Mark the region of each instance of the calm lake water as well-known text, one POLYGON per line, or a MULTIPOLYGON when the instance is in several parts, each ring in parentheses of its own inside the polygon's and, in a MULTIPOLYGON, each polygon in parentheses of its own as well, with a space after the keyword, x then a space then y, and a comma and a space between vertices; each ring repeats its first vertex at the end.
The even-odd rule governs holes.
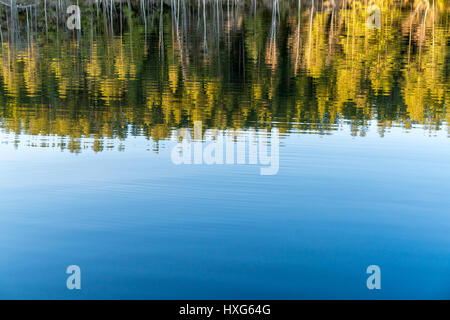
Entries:
POLYGON ((82 31, 70 33, 51 24, 49 32, 22 34, 19 43, 10 44, 4 29, 0 74, 0 298, 20 299, 343 299, 450 298, 450 142, 449 138, 450 70, 450 13, 443 1, 436 1, 435 6, 411 8, 386 5, 381 7, 380 29, 368 27, 365 6, 320 7, 272 6, 207 6, 205 19, 195 7, 151 12, 144 21, 140 14, 124 11, 122 24, 117 16, 112 23, 94 9, 84 9, 82 31), (205 155, 207 148, 224 140, 223 159, 230 155, 226 146, 236 147, 249 136, 256 144, 246 143, 244 163, 200 164, 176 164, 183 146, 199 146, 205 155), (68 290, 66 269, 70 264, 81 267, 82 290, 68 290), (366 267, 377 264, 381 269, 381 290, 368 290, 366 267), (260 175, 270 165, 261 161, 261 146, 266 146, 272 162, 280 161, 272 174, 260 175), (258 150, 256 161, 251 163, 252 145, 258 150))

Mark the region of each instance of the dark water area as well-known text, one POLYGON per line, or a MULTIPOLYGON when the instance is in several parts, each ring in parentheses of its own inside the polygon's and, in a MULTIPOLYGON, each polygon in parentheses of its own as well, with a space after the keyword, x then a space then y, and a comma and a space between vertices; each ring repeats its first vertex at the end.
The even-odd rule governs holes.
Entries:
MULTIPOLYGON (((450 12, 446 1, 381 3, 379 26, 370 23, 365 2, 352 1, 334 6, 329 2, 298 6, 297 1, 239 1, 207 2, 204 8, 185 1, 175 5, 150 1, 144 13, 127 9, 124 2, 116 2, 111 19, 101 7, 82 7, 81 30, 67 31, 63 24, 55 24, 56 11, 49 10, 46 29, 42 13, 27 27, 22 8, 13 38, 3 22, 0 61, 0 298, 47 299, 407 299, 450 298, 450 145, 449 141, 450 67, 450 12), (74 264, 82 269, 82 290, 68 290, 66 268, 74 264), (381 290, 368 290, 366 268, 372 264, 381 267, 381 290)), ((4 9, 0 21, 7 21, 4 9)))

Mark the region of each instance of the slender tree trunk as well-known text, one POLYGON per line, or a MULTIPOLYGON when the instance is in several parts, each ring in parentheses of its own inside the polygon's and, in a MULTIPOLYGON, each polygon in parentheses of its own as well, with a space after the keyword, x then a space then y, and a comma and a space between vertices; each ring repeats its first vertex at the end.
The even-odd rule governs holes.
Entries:
POLYGON ((17 6, 17 0, 10 0, 10 28, 11 38, 12 42, 15 42, 17 34, 18 15, 17 6))

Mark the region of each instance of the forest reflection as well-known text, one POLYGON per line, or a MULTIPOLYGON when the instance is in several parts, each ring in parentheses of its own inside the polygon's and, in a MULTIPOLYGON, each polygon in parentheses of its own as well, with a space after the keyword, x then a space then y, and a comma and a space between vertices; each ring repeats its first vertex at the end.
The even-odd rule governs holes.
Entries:
MULTIPOLYGON (((381 29, 369 29, 366 24, 368 2, 350 1, 334 6, 332 2, 319 2, 315 7, 274 2, 264 6, 214 4, 205 6, 206 15, 189 7, 183 10, 164 5, 164 10, 149 11, 145 18, 132 12, 114 18, 113 25, 93 8, 83 24, 82 32, 69 33, 52 30, 45 34, 37 34, 20 43, 2 41, 0 83, 0 130, 20 141, 21 135, 62 137, 66 140, 59 147, 75 152, 82 151, 82 139, 92 139, 92 149, 101 151, 108 147, 103 141, 123 140, 131 136, 143 136, 155 141, 169 139, 176 128, 191 127, 195 121, 202 121, 205 128, 224 129, 278 128, 281 133, 301 133, 330 134, 344 126, 349 126, 352 135, 364 136, 369 128, 375 125, 381 137, 394 125, 410 131, 420 127, 430 131, 447 130, 450 114, 446 109, 450 102, 450 29, 448 4, 437 1, 403 1, 401 5, 385 1, 376 2, 381 9, 381 29)), ((43 142, 40 147, 53 146, 43 142)))

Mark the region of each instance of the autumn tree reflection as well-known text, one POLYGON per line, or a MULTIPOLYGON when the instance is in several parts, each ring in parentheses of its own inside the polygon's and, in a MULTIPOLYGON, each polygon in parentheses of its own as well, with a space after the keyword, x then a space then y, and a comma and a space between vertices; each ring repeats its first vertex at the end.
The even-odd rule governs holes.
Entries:
POLYGON ((52 29, 43 34, 36 34, 20 44, 2 37, 0 83, 0 123, 3 131, 17 135, 19 139, 21 134, 64 137, 70 139, 61 146, 77 153, 83 148, 81 138, 92 138, 95 152, 106 149, 103 139, 125 139, 131 135, 141 135, 156 141, 169 138, 174 128, 191 127, 195 121, 200 121, 210 128, 278 128, 282 134, 294 131, 324 134, 330 134, 341 126, 350 126, 353 135, 364 135, 372 122, 376 124, 381 136, 393 125, 409 129, 416 125, 423 125, 429 130, 442 130, 450 119, 446 108, 450 102, 450 41, 449 6, 442 0, 422 1, 325 1, 312 5, 296 1, 263 1, 255 8, 253 2, 206 2, 197 8, 189 2, 175 8, 167 1, 147 7, 144 16, 120 6, 120 15, 114 16, 113 24, 94 7, 83 23, 91 27, 78 34, 63 33, 52 29), (381 29, 370 29, 366 27, 367 7, 374 3, 381 9, 381 29))

